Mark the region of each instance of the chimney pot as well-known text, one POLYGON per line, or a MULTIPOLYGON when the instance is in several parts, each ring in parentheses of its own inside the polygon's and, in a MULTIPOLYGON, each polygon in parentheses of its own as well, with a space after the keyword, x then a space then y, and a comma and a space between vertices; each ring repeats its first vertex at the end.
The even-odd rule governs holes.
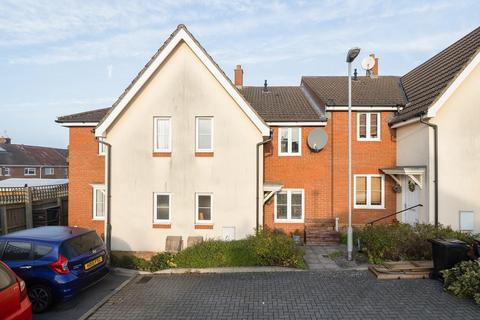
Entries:
POLYGON ((11 144, 11 138, 2 136, 0 136, 0 144, 11 144))
POLYGON ((371 53, 370 56, 371 57, 375 59, 375 64, 373 68, 371 69, 370 74, 371 77, 377 77, 378 75, 378 70, 379 68, 378 63, 379 59, 375 57, 375 54, 373 53, 371 53))
POLYGON ((241 66, 242 65, 236 65, 236 67, 234 70, 234 82, 235 86, 239 89, 242 89, 243 87, 243 70, 241 66))

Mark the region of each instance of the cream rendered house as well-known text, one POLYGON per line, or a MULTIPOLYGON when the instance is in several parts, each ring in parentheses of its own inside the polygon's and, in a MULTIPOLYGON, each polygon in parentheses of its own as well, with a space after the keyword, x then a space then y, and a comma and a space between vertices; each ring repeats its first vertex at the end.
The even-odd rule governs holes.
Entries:
POLYGON ((390 121, 392 128, 396 128, 397 154, 397 167, 383 169, 385 173, 390 174, 402 188, 397 197, 397 209, 401 210, 419 204, 424 205, 401 213, 398 220, 409 223, 433 223, 438 222, 458 230, 480 232, 480 132, 479 128, 480 114, 480 27, 469 34, 401 78, 402 86, 409 102, 402 111, 390 121))
POLYGON ((167 236, 181 236, 185 244, 188 236, 201 236, 205 239, 213 238, 228 239, 241 238, 253 233, 256 226, 256 194, 257 174, 262 176, 262 165, 257 170, 256 145, 271 134, 269 128, 257 114, 206 52, 184 26, 180 25, 154 56, 95 129, 95 136, 110 145, 110 165, 106 156, 106 182, 110 178, 112 239, 110 248, 115 251, 164 251, 167 236))

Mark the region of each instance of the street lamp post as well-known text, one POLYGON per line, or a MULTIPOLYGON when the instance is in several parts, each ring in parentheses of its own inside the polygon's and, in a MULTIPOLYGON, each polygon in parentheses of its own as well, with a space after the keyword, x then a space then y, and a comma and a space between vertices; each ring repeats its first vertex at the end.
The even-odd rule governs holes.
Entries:
POLYGON ((352 120, 352 94, 351 71, 351 64, 359 54, 361 48, 356 47, 349 49, 347 56, 346 61, 348 65, 348 219, 347 240, 347 244, 348 260, 352 261, 353 243, 352 215, 352 128, 351 124, 352 120))

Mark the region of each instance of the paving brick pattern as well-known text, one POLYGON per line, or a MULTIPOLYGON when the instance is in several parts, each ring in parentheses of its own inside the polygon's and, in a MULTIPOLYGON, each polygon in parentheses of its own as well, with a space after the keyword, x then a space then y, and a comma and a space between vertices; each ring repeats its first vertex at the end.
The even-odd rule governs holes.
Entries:
POLYGON ((415 280, 377 281, 368 271, 325 271, 319 272, 248 273, 234 274, 202 274, 139 276, 114 296, 88 319, 438 319, 480 319, 480 308, 471 301, 460 299, 443 292, 440 282, 432 280, 415 280))

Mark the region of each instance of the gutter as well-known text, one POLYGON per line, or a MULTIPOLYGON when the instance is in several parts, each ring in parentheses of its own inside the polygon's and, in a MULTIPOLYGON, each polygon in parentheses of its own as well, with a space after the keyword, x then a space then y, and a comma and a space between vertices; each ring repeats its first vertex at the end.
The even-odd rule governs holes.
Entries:
POLYGON ((432 128, 434 133, 434 178, 435 186, 434 191, 435 201, 434 199, 435 207, 435 215, 434 219, 435 223, 435 226, 438 226, 439 221, 438 216, 438 161, 438 126, 434 124, 425 121, 423 117, 426 115, 422 114, 419 121, 424 124, 432 128))
POLYGON ((106 224, 105 225, 105 241, 109 258, 111 255, 111 228, 112 230, 111 223, 111 151, 112 145, 104 141, 97 137, 97 141, 101 144, 105 145, 107 147, 107 151, 106 155, 107 159, 107 179, 105 186, 106 186, 107 198, 106 224))
MULTIPOLYGON (((259 218, 260 200, 259 191, 260 193, 259 186, 260 181, 259 164, 259 154, 260 146, 262 146, 266 144, 271 141, 272 141, 272 131, 270 131, 270 133, 269 137, 265 140, 256 144, 256 232, 260 231, 259 230, 260 223, 259 218)), ((263 160, 262 163, 263 165, 263 160)))

